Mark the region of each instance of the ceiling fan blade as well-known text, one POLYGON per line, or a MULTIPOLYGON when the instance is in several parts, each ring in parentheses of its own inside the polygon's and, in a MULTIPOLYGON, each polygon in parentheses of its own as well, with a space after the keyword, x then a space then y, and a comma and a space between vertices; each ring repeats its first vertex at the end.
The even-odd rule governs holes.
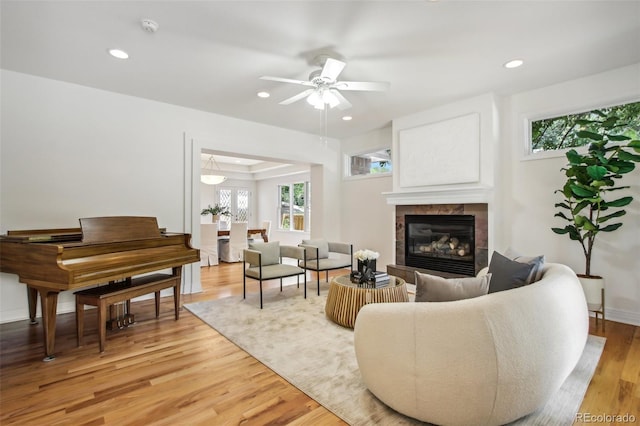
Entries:
POLYGON ((348 109, 352 107, 352 105, 338 90, 334 89, 330 89, 330 91, 339 101, 338 105, 337 106, 338 109, 343 110, 348 109))
POLYGON ((279 82, 296 84, 315 87, 315 86, 316 85, 309 81, 299 80, 284 78, 268 76, 261 76, 259 79, 279 82))
POLYGON ((344 68, 346 64, 344 62, 331 58, 327 58, 321 73, 321 77, 328 80, 330 82, 336 81, 337 78, 344 68))
POLYGON ((282 105, 287 105, 295 102, 308 96, 312 93, 313 93, 315 89, 308 89, 306 90, 280 102, 279 104, 282 105))
POLYGON ((384 91, 388 90, 390 86, 390 82, 368 82, 346 81, 339 81, 331 86, 339 90, 356 91, 384 91))

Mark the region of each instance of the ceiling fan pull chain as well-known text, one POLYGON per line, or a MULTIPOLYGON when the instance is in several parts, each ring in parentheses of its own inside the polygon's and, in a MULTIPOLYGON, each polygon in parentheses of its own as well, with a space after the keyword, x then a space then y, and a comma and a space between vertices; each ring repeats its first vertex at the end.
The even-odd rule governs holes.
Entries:
POLYGON ((328 109, 329 109, 326 104, 325 106, 322 113, 324 124, 323 122, 324 128, 324 143, 326 149, 328 143, 328 141, 327 143, 328 131, 328 109))

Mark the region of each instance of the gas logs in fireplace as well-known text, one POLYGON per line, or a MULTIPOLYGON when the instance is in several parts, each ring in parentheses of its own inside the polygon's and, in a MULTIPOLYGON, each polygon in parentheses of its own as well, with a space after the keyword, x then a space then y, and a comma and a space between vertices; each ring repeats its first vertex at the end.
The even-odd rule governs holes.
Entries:
POLYGON ((474 234, 475 219, 473 215, 406 215, 405 220, 406 237, 405 241, 406 265, 421 268, 473 276, 475 272, 475 257, 474 234))

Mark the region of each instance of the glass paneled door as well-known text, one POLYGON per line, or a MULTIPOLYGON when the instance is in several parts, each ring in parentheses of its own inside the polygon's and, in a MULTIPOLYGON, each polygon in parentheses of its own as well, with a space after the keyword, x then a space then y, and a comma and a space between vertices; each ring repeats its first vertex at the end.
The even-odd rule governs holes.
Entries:
POLYGON ((229 216, 221 217, 221 221, 227 222, 227 225, 221 223, 221 226, 228 226, 228 223, 233 221, 238 222, 249 222, 251 214, 250 213, 250 202, 251 194, 249 190, 245 188, 222 188, 218 190, 218 203, 223 206, 227 207, 231 212, 229 216))

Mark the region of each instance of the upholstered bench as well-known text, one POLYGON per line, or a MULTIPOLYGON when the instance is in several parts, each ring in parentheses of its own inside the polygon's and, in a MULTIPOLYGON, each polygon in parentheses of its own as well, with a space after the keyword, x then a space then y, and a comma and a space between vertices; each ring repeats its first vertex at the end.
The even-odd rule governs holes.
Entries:
POLYGON ((124 302, 136 297, 155 292, 155 307, 156 319, 159 315, 160 291, 167 288, 174 288, 174 302, 175 320, 179 319, 181 275, 174 275, 157 273, 150 275, 134 278, 121 283, 115 283, 83 290, 76 292, 76 312, 77 342, 79 347, 83 344, 84 324, 84 305, 96 306, 98 311, 97 316, 97 321, 99 337, 99 346, 100 352, 104 352, 106 336, 107 308, 115 303, 124 302))

